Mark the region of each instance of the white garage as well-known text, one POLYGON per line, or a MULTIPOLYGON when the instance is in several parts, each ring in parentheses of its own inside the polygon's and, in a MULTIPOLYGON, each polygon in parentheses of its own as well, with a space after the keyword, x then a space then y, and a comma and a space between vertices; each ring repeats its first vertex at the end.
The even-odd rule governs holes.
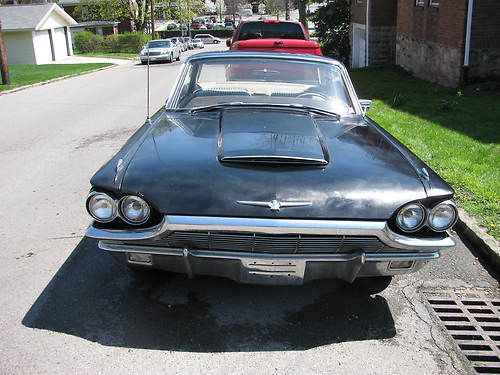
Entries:
POLYGON ((76 24, 75 20, 56 4, 34 4, 30 5, 18 5, 0 6, 0 17, 7 53, 8 62, 13 65, 36 64, 44 64, 59 60, 73 54, 71 35, 69 27, 76 24))

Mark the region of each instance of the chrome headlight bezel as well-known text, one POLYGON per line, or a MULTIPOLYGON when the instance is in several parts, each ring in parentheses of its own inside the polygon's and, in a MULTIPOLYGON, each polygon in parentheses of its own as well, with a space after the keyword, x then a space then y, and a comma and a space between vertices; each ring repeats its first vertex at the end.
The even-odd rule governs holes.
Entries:
POLYGON ((117 218, 118 214, 118 207, 115 200, 112 197, 105 193, 99 192, 91 192, 87 198, 86 207, 88 212, 92 217, 95 220, 101 223, 107 223, 111 222, 117 218), (99 198, 104 199, 110 203, 112 212, 110 216, 106 219, 104 219, 95 214, 94 210, 91 209, 91 203, 99 198))
POLYGON ((427 224, 433 231, 440 232, 444 232, 453 227, 458 219, 458 213, 455 202, 451 200, 447 200, 439 203, 434 206, 430 209, 428 213, 427 224), (453 215, 450 217, 451 219, 446 226, 438 227, 432 224, 432 218, 437 212, 441 207, 446 207, 450 209, 450 211, 453 215))
POLYGON ((151 208, 147 201, 140 197, 135 195, 126 195, 120 199, 119 205, 120 217, 127 223, 133 225, 139 225, 143 224, 148 221, 151 215, 151 208), (143 208, 142 211, 146 213, 142 216, 140 220, 131 219, 129 215, 126 214, 126 210, 125 206, 128 200, 132 200, 131 199, 136 201, 140 203, 143 208))
POLYGON ((417 231, 423 227, 426 222, 427 218, 427 212, 425 208, 422 204, 418 203, 410 203, 405 205, 399 209, 395 219, 396 224, 398 228, 402 231, 406 233, 412 233, 417 231), (422 217, 421 219, 415 227, 411 228, 406 227, 402 224, 402 220, 400 220, 402 213, 412 208, 420 210, 422 217))

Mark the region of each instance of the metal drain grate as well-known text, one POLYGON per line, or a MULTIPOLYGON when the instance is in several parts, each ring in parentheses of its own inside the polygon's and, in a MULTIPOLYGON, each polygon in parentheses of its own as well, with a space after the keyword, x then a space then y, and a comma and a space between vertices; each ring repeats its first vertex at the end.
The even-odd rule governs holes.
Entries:
POLYGON ((481 291, 467 291, 463 292, 457 291, 447 292, 425 292, 428 301, 436 314, 446 329, 454 339, 461 351, 470 362, 477 373, 500 374, 500 299, 491 296, 481 291))

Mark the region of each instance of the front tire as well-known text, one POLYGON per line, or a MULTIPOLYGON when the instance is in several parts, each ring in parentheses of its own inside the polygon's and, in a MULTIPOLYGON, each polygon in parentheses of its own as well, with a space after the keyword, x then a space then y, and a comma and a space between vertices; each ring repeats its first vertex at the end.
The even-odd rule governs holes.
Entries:
POLYGON ((180 53, 179 53, 176 59, 176 61, 180 61, 180 53))

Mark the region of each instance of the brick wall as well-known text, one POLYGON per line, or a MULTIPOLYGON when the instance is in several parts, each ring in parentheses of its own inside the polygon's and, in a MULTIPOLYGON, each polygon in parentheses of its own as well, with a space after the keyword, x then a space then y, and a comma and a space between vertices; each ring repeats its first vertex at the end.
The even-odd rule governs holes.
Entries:
POLYGON ((352 23, 365 24, 366 8, 366 0, 364 0, 360 3, 356 0, 352 0, 351 7, 351 21, 352 23))
POLYGON ((415 5, 415 0, 398 0, 397 29, 396 63, 421 78, 449 86, 459 86, 461 74, 461 68, 463 64, 463 51, 467 10, 467 0, 440 0, 438 8, 429 6, 429 0, 425 0, 423 7, 415 5))
MULTIPOLYGON (((372 26, 396 26, 397 10, 397 0, 370 0, 370 22, 372 26)), ((356 0, 352 0, 351 11, 351 22, 361 24, 365 24, 366 14, 366 0, 361 0, 361 3, 356 0)))
MULTIPOLYGON (((380 65, 391 65, 395 63, 396 37, 397 0, 370 0, 370 19, 369 42, 369 65, 373 66, 380 65)), ((366 15, 366 0, 359 2, 356 0, 352 0, 351 11, 351 22, 354 23, 365 25, 366 15)))
POLYGON ((500 0, 475 0, 474 5, 471 34, 471 45, 470 64, 469 79, 472 81, 482 81, 491 79, 500 80, 500 21, 499 16, 500 4, 500 0))

